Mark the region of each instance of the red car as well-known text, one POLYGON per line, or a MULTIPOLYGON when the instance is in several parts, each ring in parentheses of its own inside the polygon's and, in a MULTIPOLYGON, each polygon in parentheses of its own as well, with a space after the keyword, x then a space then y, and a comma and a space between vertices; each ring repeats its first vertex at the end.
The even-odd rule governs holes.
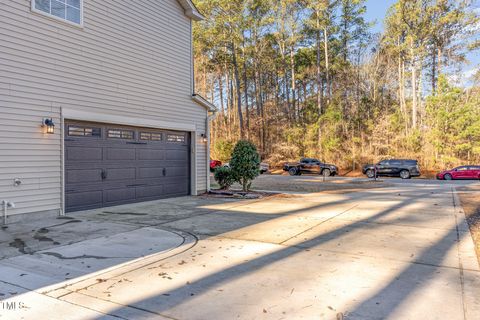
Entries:
POLYGON ((212 171, 221 166, 222 166, 222 162, 218 160, 210 160, 210 170, 212 171))
POLYGON ((461 166, 453 169, 444 171, 437 174, 437 179, 442 180, 466 179, 480 179, 480 166, 475 166, 471 165, 473 166, 461 166))

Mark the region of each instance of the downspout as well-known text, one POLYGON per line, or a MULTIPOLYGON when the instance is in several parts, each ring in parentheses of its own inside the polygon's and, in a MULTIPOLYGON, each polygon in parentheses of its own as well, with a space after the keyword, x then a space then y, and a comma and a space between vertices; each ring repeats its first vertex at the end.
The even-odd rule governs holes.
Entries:
POLYGON ((210 134, 210 124, 213 119, 217 116, 217 114, 216 110, 212 110, 208 111, 209 115, 207 116, 206 123, 206 134, 207 140, 206 153, 207 179, 207 192, 211 191, 210 184, 210 139, 211 141, 210 134))
POLYGON ((65 123, 63 113, 63 107, 61 107, 60 110, 60 117, 61 127, 60 131, 61 139, 60 143, 61 147, 61 155, 60 153, 61 159, 61 170, 60 174, 61 192, 61 206, 59 214, 60 217, 65 216, 65 145, 64 147, 65 141, 65 123))

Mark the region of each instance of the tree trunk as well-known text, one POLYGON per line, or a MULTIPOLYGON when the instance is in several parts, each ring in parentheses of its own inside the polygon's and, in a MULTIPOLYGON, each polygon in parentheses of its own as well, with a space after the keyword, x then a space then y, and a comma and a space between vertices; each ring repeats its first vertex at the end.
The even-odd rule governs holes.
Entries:
POLYGON ((436 93, 437 75, 437 60, 436 62, 437 56, 437 52, 436 48, 433 48, 432 51, 432 57, 431 68, 432 66, 431 75, 431 81, 432 91, 432 95, 435 95, 436 93))
POLYGON ((292 101, 294 116, 295 121, 298 117, 298 113, 296 99, 296 84, 295 65, 294 54, 294 50, 293 45, 290 52, 290 58, 291 78, 292 97, 292 101))
POLYGON ((203 77, 202 81, 203 85, 203 89, 202 93, 204 97, 206 97, 207 91, 207 64, 204 58, 203 69, 203 77))
POLYGON ((243 39, 243 49, 242 47, 243 55, 243 72, 244 92, 245 105, 246 115, 246 121, 245 126, 246 124, 247 135, 250 133, 248 132, 250 121, 249 108, 248 87, 247 65, 247 59, 245 45, 245 39, 243 39))
POLYGON ((418 83, 419 81, 417 93, 418 96, 417 101, 419 112, 420 118, 416 121, 420 123, 420 128, 424 127, 423 126, 424 114, 425 113, 422 96, 423 86, 423 79, 422 75, 423 71, 423 66, 421 61, 420 60, 418 71, 418 83))
POLYGON ((239 123, 240 134, 240 138, 243 139, 245 138, 244 125, 243 120, 242 105, 241 90, 241 86, 237 57, 235 44, 232 41, 232 60, 234 67, 234 73, 236 89, 237 99, 237 107, 239 123))
POLYGON ((225 69, 225 73, 226 83, 225 81, 226 89, 226 106, 227 116, 229 115, 230 111, 230 107, 231 101, 230 97, 231 97, 230 83, 231 79, 230 81, 229 71, 227 67, 225 69))
POLYGON ((417 124, 417 100, 416 81, 417 83, 416 74, 416 65, 415 58, 413 55, 413 48, 412 51, 412 64, 411 77, 412 97, 412 128, 416 130, 417 124))
POLYGON ((406 99, 405 90, 405 61, 402 57, 402 64, 401 83, 402 92, 401 97, 401 103, 403 104, 404 114, 405 120, 407 117, 406 99))
MULTIPOLYGON (((228 123, 230 128, 234 129, 234 113, 235 115, 234 108, 234 93, 233 82, 231 74, 231 70, 230 69, 228 73, 229 77, 229 101, 230 99, 228 117, 229 121, 228 123)), ((231 134, 233 130, 229 130, 230 134, 231 134)))
POLYGON ((402 58, 400 53, 398 56, 398 94, 400 105, 400 107, 402 115, 404 115, 406 111, 403 99, 403 81, 402 62, 402 58))
POLYGON ((324 48, 326 75, 326 85, 327 95, 330 100, 331 97, 331 88, 330 77, 329 62, 329 58, 328 39, 327 28, 324 28, 324 48))
POLYGON ((286 98, 286 115, 287 119, 291 119, 291 115, 290 113, 291 109, 290 98, 290 93, 288 81, 287 62, 286 58, 285 47, 281 45, 280 46, 280 50, 282 58, 283 69, 284 79, 284 87, 286 98))
POLYGON ((443 51, 441 47, 438 47, 437 54, 438 67, 437 68, 437 73, 439 76, 442 72, 442 63, 443 55, 443 51))
POLYGON ((221 113, 224 113, 224 104, 223 87, 223 75, 221 70, 219 70, 218 82, 219 88, 220 101, 221 113))
POLYGON ((358 49, 356 75, 356 83, 355 87, 356 95, 356 100, 357 106, 356 104, 355 112, 359 109, 360 105, 360 80, 361 76, 360 71, 361 51, 361 44, 360 44, 358 49))
POLYGON ((255 61, 254 63, 254 69, 255 69, 253 73, 253 85, 254 95, 256 110, 257 115, 260 115, 259 95, 258 86, 258 79, 257 65, 255 61))
POLYGON ((318 10, 317 9, 316 18, 316 25, 317 29, 316 36, 316 63, 317 97, 317 109, 320 116, 322 113, 322 96, 323 92, 321 76, 321 46, 320 44, 321 40, 319 14, 318 10))

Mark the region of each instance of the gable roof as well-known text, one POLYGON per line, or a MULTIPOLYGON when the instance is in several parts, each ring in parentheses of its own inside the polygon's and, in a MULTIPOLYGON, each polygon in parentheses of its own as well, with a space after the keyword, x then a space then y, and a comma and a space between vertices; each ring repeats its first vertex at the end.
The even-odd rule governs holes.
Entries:
POLYGON ((185 11, 185 15, 195 21, 198 21, 206 19, 205 18, 198 10, 195 6, 191 0, 177 0, 181 6, 182 6, 185 11))

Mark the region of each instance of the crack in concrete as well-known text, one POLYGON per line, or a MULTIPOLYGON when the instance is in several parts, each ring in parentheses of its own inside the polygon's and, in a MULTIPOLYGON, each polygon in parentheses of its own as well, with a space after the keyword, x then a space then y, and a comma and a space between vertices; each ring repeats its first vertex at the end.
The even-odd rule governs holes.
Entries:
POLYGON ((82 220, 74 219, 72 220, 70 220, 62 223, 49 226, 46 228, 50 228, 62 226, 68 224, 74 223, 78 223, 82 222, 82 220))
POLYGON ((86 259, 96 259, 100 260, 107 259, 129 259, 133 257, 108 257, 91 255, 87 255, 85 254, 80 256, 66 257, 63 255, 58 253, 52 252, 43 252, 42 254, 53 256, 59 259, 64 260, 86 259))
POLYGON ((122 215, 130 215, 141 216, 145 216, 149 214, 147 213, 130 212, 121 212, 107 211, 103 211, 103 213, 111 214, 122 215))

